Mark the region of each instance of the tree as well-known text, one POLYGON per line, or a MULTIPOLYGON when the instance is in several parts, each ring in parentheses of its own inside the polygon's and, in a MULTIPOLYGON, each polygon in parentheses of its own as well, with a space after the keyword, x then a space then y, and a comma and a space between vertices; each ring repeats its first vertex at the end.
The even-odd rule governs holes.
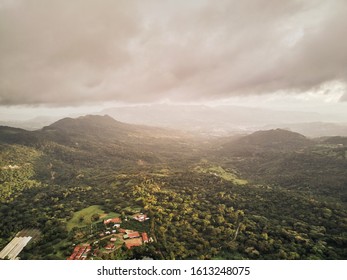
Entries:
POLYGON ((100 215, 96 213, 91 216, 91 221, 94 222, 98 221, 100 219, 100 215))

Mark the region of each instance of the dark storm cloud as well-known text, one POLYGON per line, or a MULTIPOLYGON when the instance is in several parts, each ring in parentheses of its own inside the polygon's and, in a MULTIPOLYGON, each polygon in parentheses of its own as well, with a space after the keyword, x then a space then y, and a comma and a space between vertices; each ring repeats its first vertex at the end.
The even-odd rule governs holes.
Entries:
POLYGON ((102 101, 149 102, 167 99, 180 101, 201 100, 213 100, 238 95, 266 94, 279 91, 292 94, 309 90, 319 90, 326 82, 336 81, 347 83, 347 41, 345 37, 347 22, 347 2, 343 0, 321 1, 270 1, 266 0, 224 1, 145 1, 81 0, 69 1, 25 0, 0 1, 0 105, 28 104, 73 105, 102 101))

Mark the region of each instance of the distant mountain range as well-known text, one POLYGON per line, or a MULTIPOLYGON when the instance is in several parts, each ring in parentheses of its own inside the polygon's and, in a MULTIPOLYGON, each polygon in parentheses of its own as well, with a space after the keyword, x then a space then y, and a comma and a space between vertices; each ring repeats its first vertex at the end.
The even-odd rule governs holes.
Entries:
MULTIPOLYGON (((347 123, 335 123, 336 119, 328 115, 322 115, 315 113, 305 112, 281 111, 237 106, 223 105, 213 107, 198 105, 178 105, 158 104, 154 105, 130 106, 110 108, 92 114, 97 115, 108 115, 122 122, 150 126, 160 127, 186 131, 209 136, 225 136, 245 133, 249 133, 260 130, 264 130, 280 128, 297 132, 309 137, 334 136, 347 136, 347 123)), ((42 116, 26 121, 0 121, 0 125, 22 128, 28 130, 37 130, 58 120, 58 117, 42 116)))
MULTIPOLYGON (((197 142, 198 136, 177 130, 143 125, 128 124, 114 119, 108 115, 87 115, 76 118, 64 118, 40 129, 32 131, 6 126, 0 126, 0 142, 33 145, 38 145, 49 141, 73 147, 93 144, 98 145, 111 143, 129 147, 141 145, 143 150, 165 148, 166 143, 187 146, 187 141, 193 140, 197 142)), ((291 151, 306 147, 313 142, 300 133, 280 128, 275 129, 261 130, 251 133, 239 133, 238 136, 216 138, 216 143, 220 143, 224 149, 253 151, 262 149, 291 151)), ((333 141, 328 139, 334 139, 335 144, 344 143, 346 138, 334 136, 323 138, 319 141, 333 141)), ((309 124, 302 124, 300 125, 292 125, 302 130, 311 128, 309 124)), ((317 129, 321 125, 317 123, 311 126, 312 130, 317 129)), ((331 124, 331 127, 336 127, 343 128, 341 126, 331 124)), ((322 136, 317 131, 316 136, 322 136)))
POLYGON ((129 124, 117 121, 108 115, 101 116, 97 115, 88 115, 76 118, 64 118, 38 130, 32 131, 4 126, 0 128, 0 143, 25 145, 39 149, 48 154, 52 154, 68 164, 94 166, 95 162, 108 162, 121 168, 139 164, 158 164, 168 162, 175 162, 179 165, 181 161, 185 161, 209 155, 216 155, 220 157, 252 157, 264 154, 268 155, 272 153, 278 154, 277 159, 280 154, 302 151, 317 144, 328 145, 346 145, 347 137, 331 137, 317 138, 312 140, 299 133, 281 129, 262 130, 251 133, 245 133, 237 135, 224 137, 203 137, 171 129, 129 124))
POLYGON ((293 123, 311 122, 323 119, 329 119, 329 117, 320 115, 316 113, 280 111, 273 110, 226 105, 213 107, 198 105, 171 105, 162 104, 156 105, 131 106, 105 109, 101 113, 107 114, 119 120, 130 123, 135 123, 159 126, 198 132, 205 134, 220 136, 229 134, 234 132, 255 131, 266 125, 280 124, 293 123))

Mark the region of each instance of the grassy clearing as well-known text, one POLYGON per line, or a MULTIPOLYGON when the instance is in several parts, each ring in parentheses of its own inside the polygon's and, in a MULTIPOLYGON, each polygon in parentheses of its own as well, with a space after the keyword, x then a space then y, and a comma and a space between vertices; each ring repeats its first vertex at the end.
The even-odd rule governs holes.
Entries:
POLYGON ((78 228, 87 226, 91 224, 92 222, 92 215, 97 214, 101 216, 105 216, 105 212, 101 209, 99 205, 94 205, 89 207, 88 207, 74 213, 73 217, 67 222, 67 230, 70 231, 75 227, 79 227, 78 228))
POLYGON ((211 174, 219 177, 227 181, 229 181, 237 185, 244 185, 248 183, 247 180, 242 179, 238 178, 236 174, 230 172, 225 170, 220 166, 211 166, 207 167, 197 166, 196 168, 195 166, 195 171, 199 173, 211 174))

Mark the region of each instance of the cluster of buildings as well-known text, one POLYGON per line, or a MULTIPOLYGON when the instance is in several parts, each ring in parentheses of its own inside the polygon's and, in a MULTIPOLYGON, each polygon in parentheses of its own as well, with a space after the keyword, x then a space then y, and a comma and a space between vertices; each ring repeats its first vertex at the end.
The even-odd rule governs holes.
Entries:
POLYGON ((67 259, 70 260, 85 260, 88 256, 88 254, 91 250, 91 246, 88 244, 84 244, 86 245, 79 245, 75 247, 73 252, 69 258, 67 259))
MULTIPOLYGON (((105 253, 110 252, 119 248, 124 244, 128 250, 129 249, 154 241, 153 239, 148 237, 148 234, 145 232, 141 232, 128 229, 121 228, 122 219, 118 217, 114 217, 103 221, 106 228, 106 231, 99 234, 100 239, 94 242, 93 244, 96 245, 101 243, 100 240, 106 240, 109 242, 103 248, 105 253)), ((87 258, 89 253, 92 248, 89 244, 76 246, 73 252, 67 260, 83 260, 87 258)), ((139 222, 143 222, 149 219, 146 214, 140 213, 132 216, 133 219, 139 222)), ((93 253, 93 255, 97 255, 101 251, 99 247, 93 253)))

